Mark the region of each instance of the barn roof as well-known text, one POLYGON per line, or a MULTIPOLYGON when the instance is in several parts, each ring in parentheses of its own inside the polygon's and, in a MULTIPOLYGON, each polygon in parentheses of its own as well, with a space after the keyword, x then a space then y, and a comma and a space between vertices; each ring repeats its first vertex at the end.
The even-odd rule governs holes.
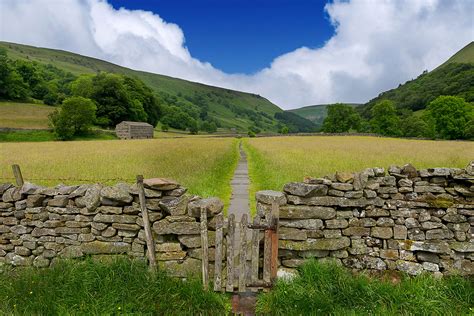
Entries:
POLYGON ((145 122, 141 122, 127 121, 123 121, 117 125, 124 124, 124 123, 131 126, 142 126, 153 127, 153 126, 145 122))

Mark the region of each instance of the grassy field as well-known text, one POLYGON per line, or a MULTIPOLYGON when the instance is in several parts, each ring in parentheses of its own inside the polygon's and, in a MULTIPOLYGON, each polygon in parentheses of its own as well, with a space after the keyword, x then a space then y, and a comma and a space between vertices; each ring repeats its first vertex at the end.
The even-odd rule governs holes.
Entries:
POLYGON ((369 277, 363 274, 355 275, 346 269, 335 265, 319 263, 315 261, 309 261, 300 268, 300 275, 291 282, 280 281, 272 291, 262 295, 258 298, 257 314, 286 315, 407 315, 471 315, 474 311, 474 286, 471 280, 454 276, 437 279, 429 275, 421 275, 416 277, 383 275, 379 278, 375 277, 369 277))
POLYGON ((137 174, 142 174, 146 177, 166 177, 174 179, 188 188, 191 193, 203 196, 218 196, 228 203, 230 196, 230 182, 238 157, 237 140, 229 138, 195 138, 165 139, 122 141, 83 141, 61 142, 25 143, 0 143, 0 182, 11 181, 12 175, 10 165, 15 164, 20 164, 25 180, 44 185, 55 185, 62 182, 67 184, 90 182, 99 182, 112 184, 122 181, 133 183, 137 174))
POLYGON ((332 174, 338 171, 356 172, 368 167, 387 167, 392 164, 399 165, 410 163, 419 168, 442 166, 449 167, 465 167, 470 160, 474 159, 474 142, 409 140, 403 139, 356 136, 320 136, 302 137, 290 136, 288 137, 261 138, 245 139, 244 146, 249 156, 249 172, 251 179, 251 195, 252 199, 256 191, 266 189, 281 190, 284 184, 293 181, 302 181, 305 176, 313 176, 318 177, 332 174))
POLYGON ((55 108, 55 107, 38 104, 6 102, 0 102, 0 127, 15 128, 42 129, 48 129, 48 116, 55 108))
POLYGON ((180 279, 170 277, 160 271, 154 276, 149 273, 144 262, 132 261, 118 258, 110 262, 98 262, 91 259, 60 262, 48 269, 25 268, 0 270, 0 315, 7 315, 138 315, 222 315, 230 311, 230 301, 225 294, 220 294, 210 291, 206 292, 202 290, 202 284, 199 279, 191 278, 184 281, 180 279))

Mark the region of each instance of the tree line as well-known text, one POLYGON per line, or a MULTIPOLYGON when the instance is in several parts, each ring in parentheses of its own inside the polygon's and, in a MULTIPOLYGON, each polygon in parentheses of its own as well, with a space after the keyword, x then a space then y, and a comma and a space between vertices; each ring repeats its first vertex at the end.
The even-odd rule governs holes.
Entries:
POLYGON ((337 104, 329 106, 327 116, 323 122, 322 131, 330 133, 359 132, 374 133, 386 136, 401 137, 414 137, 431 138, 454 139, 474 139, 474 105, 457 96, 439 96, 431 101, 425 109, 421 111, 414 112, 403 109, 397 109, 394 102, 390 100, 382 100, 373 105, 369 113, 368 118, 363 117, 355 108, 344 104, 337 104))

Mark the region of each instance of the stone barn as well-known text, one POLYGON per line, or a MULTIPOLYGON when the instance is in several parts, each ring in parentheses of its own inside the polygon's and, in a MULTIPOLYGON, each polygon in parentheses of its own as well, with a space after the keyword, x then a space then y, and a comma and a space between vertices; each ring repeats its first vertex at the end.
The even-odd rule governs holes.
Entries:
POLYGON ((153 138, 154 134, 154 130, 153 126, 147 123, 143 122, 124 121, 116 125, 116 129, 115 129, 117 137, 121 139, 148 139, 153 138))

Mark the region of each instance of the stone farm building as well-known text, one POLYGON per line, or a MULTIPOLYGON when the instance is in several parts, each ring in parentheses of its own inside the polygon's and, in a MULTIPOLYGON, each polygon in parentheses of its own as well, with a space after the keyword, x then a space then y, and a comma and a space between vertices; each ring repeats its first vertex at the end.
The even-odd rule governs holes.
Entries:
POLYGON ((153 126, 147 123, 143 122, 122 121, 121 123, 117 124, 115 129, 117 137, 121 139, 146 139, 153 138, 154 130, 153 126))

